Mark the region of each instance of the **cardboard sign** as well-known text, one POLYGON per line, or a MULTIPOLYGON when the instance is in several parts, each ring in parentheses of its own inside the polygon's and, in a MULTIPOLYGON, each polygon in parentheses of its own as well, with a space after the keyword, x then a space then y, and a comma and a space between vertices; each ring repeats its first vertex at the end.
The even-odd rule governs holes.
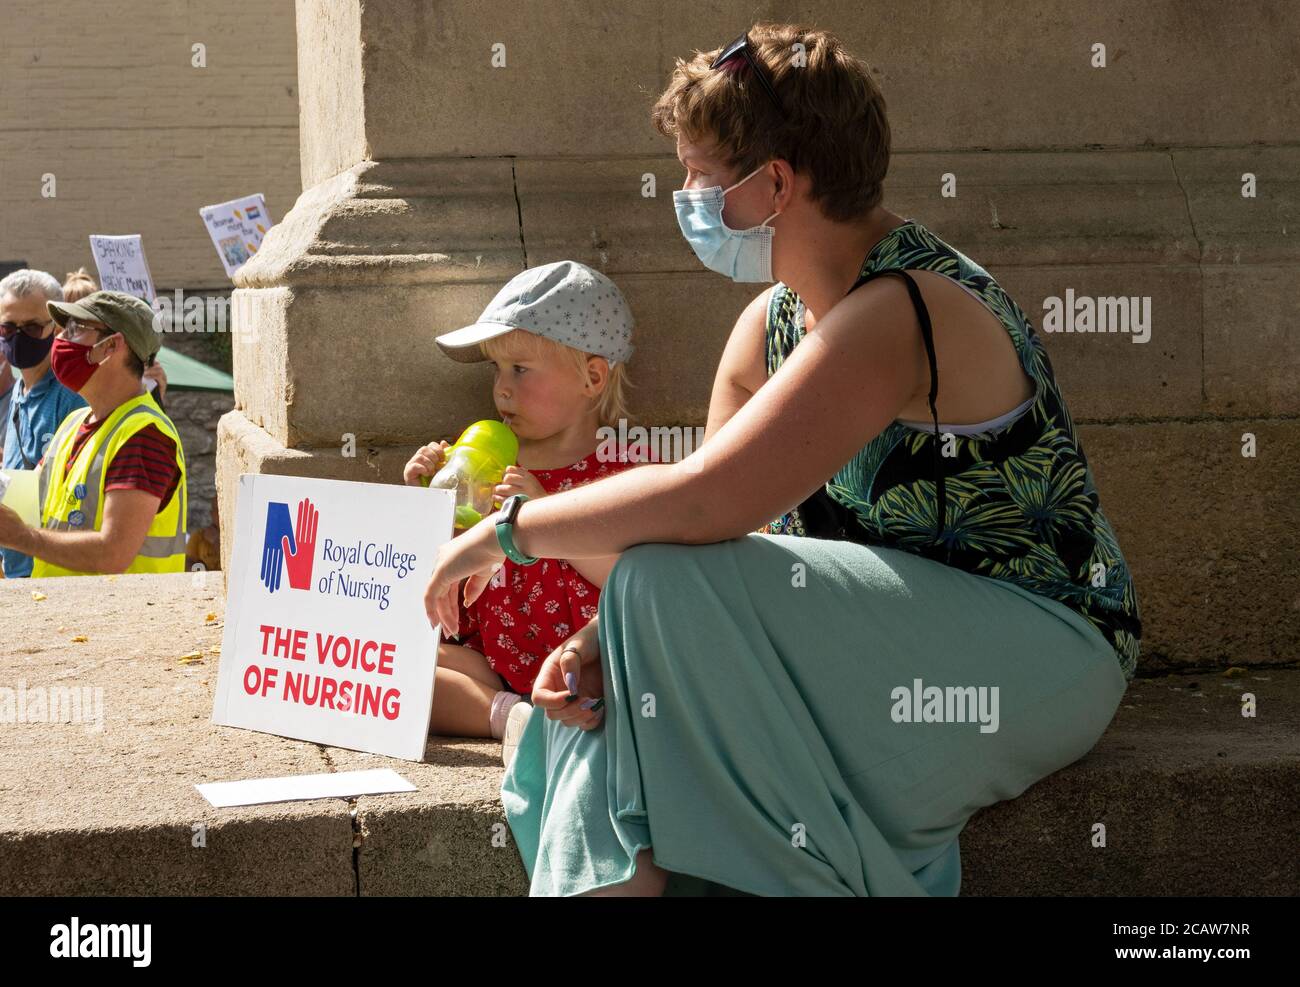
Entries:
POLYGON ((423 759, 430 719, 435 666, 441 631, 430 624, 422 602, 437 548, 452 537, 453 490, 247 474, 240 476, 226 616, 213 716, 215 723, 417 761, 423 759))
POLYGON ((232 277, 239 267, 257 252, 265 235, 273 224, 266 208, 263 196, 259 194, 201 208, 200 213, 223 264, 227 275, 232 277))
POLYGON ((38 470, 6 469, 0 471, 0 503, 16 512, 24 523, 32 527, 41 527, 40 518, 38 470))
POLYGON ((101 289, 124 292, 141 298, 152 305, 155 295, 154 286, 140 235, 119 236, 90 235, 90 244, 97 268, 101 289))

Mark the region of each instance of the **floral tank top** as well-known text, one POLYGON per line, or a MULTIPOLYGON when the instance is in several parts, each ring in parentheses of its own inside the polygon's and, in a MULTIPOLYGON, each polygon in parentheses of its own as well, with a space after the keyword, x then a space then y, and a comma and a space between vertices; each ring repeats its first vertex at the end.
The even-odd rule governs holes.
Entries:
MULTIPOLYGON (((882 271, 925 270, 947 275, 975 293, 1001 320, 1036 391, 1021 412, 978 434, 935 433, 893 421, 826 482, 824 493, 854 521, 858 541, 917 553, 979 575, 1005 580, 1062 603, 1087 619, 1114 648, 1125 678, 1133 679, 1139 653, 1141 624, 1133 580, 1110 523, 1103 512, 1087 459, 1041 340, 1026 315, 982 267, 912 219, 888 232, 869 252, 855 287, 882 271)), ((773 289, 766 324, 766 370, 771 378, 804 335, 804 307, 798 296, 781 282, 773 289)), ((773 534, 809 535, 798 506, 760 530, 773 534)), ((928 313, 913 283, 909 285, 930 356, 933 352, 928 313)), ((938 381, 932 376, 932 399, 938 381)))

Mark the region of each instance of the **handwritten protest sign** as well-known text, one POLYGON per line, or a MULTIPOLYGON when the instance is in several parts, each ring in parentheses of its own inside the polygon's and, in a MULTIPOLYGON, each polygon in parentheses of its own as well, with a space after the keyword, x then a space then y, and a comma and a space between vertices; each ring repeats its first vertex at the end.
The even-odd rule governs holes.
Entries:
POLYGON ((140 235, 121 236, 91 235, 89 239, 98 272, 101 289, 119 291, 139 297, 152 305, 155 295, 154 286, 140 235))
POLYGON ((225 269, 226 275, 230 276, 259 249, 265 235, 273 224, 261 193, 202 208, 200 213, 225 269))
POLYGON ((452 490, 248 474, 240 476, 226 618, 212 722, 411 760, 422 761, 429 724, 440 630, 430 626, 422 600, 437 548, 452 537, 452 490))

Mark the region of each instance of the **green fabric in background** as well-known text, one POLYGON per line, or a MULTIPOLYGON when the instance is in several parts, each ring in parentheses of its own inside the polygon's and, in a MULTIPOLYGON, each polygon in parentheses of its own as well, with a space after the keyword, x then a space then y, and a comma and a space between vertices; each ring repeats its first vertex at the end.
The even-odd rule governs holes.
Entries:
POLYGON ((162 365, 167 375, 167 386, 169 390, 200 390, 233 392, 233 377, 225 372, 211 367, 197 360, 164 346, 159 351, 156 358, 158 363, 162 365))

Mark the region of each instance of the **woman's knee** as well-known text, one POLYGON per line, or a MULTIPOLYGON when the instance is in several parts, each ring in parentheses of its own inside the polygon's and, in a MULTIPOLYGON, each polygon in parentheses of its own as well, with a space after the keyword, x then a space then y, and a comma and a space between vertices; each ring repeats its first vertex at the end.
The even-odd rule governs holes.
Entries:
POLYGON ((633 574, 640 574, 648 570, 653 571, 675 556, 675 550, 689 546, 684 546, 665 543, 643 543, 628 547, 619 556, 609 574, 609 581, 618 578, 626 579, 633 574))
POLYGON ((646 593, 661 589, 674 590, 690 584, 689 574, 697 569, 717 546, 713 544, 695 545, 668 543, 642 543, 624 550, 612 568, 606 581, 605 590, 632 591, 635 599, 646 593))

